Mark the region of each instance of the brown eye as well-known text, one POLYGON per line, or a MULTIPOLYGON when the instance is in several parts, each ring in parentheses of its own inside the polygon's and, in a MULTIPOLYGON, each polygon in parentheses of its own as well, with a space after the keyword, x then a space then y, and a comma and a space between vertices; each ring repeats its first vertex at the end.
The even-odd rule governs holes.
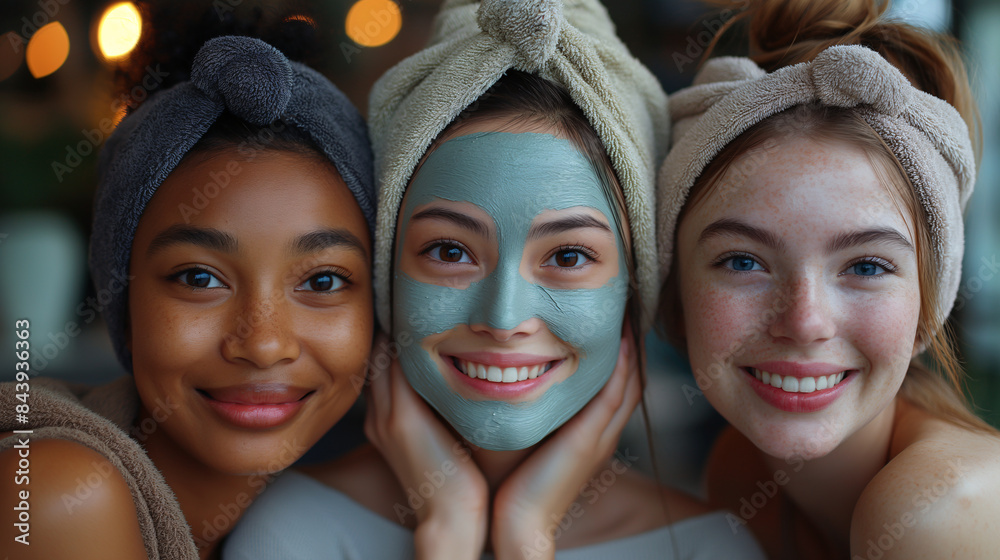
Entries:
POLYGON ((440 252, 441 259, 446 262, 460 262, 463 253, 460 248, 454 247, 448 247, 446 248, 442 248, 440 252))
POLYGON ((564 267, 573 267, 580 263, 581 259, 581 255, 575 251, 563 251, 555 254, 555 262, 557 266, 564 267))
POLYGON ((215 275, 204 269, 198 268, 191 268, 173 275, 173 279, 183 285, 193 288, 205 289, 208 288, 221 288, 225 286, 215 275))
POLYGON ((579 269, 585 266, 590 262, 596 261, 596 256, 588 253, 585 249, 574 247, 568 247, 566 248, 558 249, 553 253, 548 258, 542 266, 556 267, 563 269, 579 269))
POLYGON ((428 250, 426 254, 433 259, 447 263, 471 263, 473 262, 469 254, 459 246, 451 244, 439 244, 428 250))

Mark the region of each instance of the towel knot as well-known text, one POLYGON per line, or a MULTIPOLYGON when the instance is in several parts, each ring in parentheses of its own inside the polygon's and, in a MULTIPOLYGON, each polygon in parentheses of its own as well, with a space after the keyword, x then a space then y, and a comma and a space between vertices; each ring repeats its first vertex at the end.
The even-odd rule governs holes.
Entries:
POLYGON ((897 117, 910 105, 915 90, 901 72, 876 52, 865 48, 842 45, 828 48, 814 58, 812 69, 817 98, 823 103, 831 106, 850 107, 865 104, 888 116, 897 117))
POLYGON ((224 103, 229 112, 254 125, 262 126, 277 120, 284 111, 291 97, 293 80, 292 69, 286 57, 274 47, 258 39, 248 37, 228 36, 216 38, 206 42, 195 57, 191 75, 192 82, 211 99, 224 103))
POLYGON ((561 1, 557 0, 483 0, 477 12, 477 20, 481 30, 495 39, 514 47, 522 60, 523 70, 531 72, 539 70, 555 52, 564 20, 561 1))

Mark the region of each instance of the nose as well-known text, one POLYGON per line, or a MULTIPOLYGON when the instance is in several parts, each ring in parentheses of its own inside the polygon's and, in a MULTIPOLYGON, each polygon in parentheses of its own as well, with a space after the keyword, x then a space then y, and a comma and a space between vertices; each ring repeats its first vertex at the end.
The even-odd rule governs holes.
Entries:
POLYGON ((768 328, 771 335, 777 339, 804 345, 827 340, 836 334, 836 324, 833 310, 829 300, 829 293, 816 278, 802 277, 789 283, 782 294, 774 301, 775 319, 768 328))
POLYGON ((291 304, 280 290, 256 290, 240 299, 231 322, 230 329, 224 335, 222 350, 224 358, 229 361, 248 363, 260 369, 266 369, 285 361, 292 362, 300 356, 301 348, 294 332, 291 304))
POLYGON ((520 335, 527 336, 539 331, 543 326, 542 319, 533 316, 535 290, 542 289, 531 284, 522 277, 516 263, 503 263, 507 266, 499 265, 493 274, 484 279, 480 294, 482 301, 475 305, 470 317, 469 324, 473 332, 488 334, 498 341, 504 342, 520 335))

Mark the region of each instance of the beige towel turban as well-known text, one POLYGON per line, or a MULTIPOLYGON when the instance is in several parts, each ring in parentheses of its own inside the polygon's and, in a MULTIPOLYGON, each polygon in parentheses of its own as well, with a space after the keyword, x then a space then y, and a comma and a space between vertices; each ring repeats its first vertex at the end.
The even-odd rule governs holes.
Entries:
POLYGON ((968 130, 958 111, 946 102, 913 87, 899 71, 877 53, 860 45, 828 47, 810 62, 785 67, 769 74, 748 59, 727 57, 710 60, 697 75, 694 85, 671 95, 670 106, 674 129, 674 143, 658 175, 659 198, 657 215, 661 279, 666 277, 672 260, 678 215, 694 182, 712 159, 730 142, 758 122, 794 106, 815 102, 829 106, 855 108, 883 139, 903 166, 926 212, 940 275, 938 321, 943 324, 954 303, 959 285, 964 242, 962 212, 972 192, 975 179, 975 161, 968 130))
POLYGON ((565 88, 601 138, 624 189, 643 310, 641 320, 644 329, 651 324, 658 290, 655 240, 653 191, 655 168, 666 151, 669 128, 666 96, 654 76, 631 55, 615 34, 614 27, 602 5, 595 0, 487 0, 480 2, 456 0, 444 2, 428 47, 401 62, 378 80, 370 95, 369 127, 375 153, 376 181, 379 196, 376 231, 375 278, 378 318, 384 329, 389 329, 391 273, 395 226, 402 196, 416 165, 438 133, 512 68, 541 76, 565 88))

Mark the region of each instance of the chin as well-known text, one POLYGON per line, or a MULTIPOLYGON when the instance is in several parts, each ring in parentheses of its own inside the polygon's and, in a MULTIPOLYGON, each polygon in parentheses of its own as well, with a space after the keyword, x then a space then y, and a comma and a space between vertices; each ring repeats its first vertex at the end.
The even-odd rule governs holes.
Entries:
POLYGON ((782 459, 790 463, 813 460, 826 456, 838 447, 843 438, 837 425, 828 418, 793 419, 777 419, 769 421, 757 421, 750 430, 746 430, 746 425, 737 427, 759 449, 765 454, 775 458, 782 459))

